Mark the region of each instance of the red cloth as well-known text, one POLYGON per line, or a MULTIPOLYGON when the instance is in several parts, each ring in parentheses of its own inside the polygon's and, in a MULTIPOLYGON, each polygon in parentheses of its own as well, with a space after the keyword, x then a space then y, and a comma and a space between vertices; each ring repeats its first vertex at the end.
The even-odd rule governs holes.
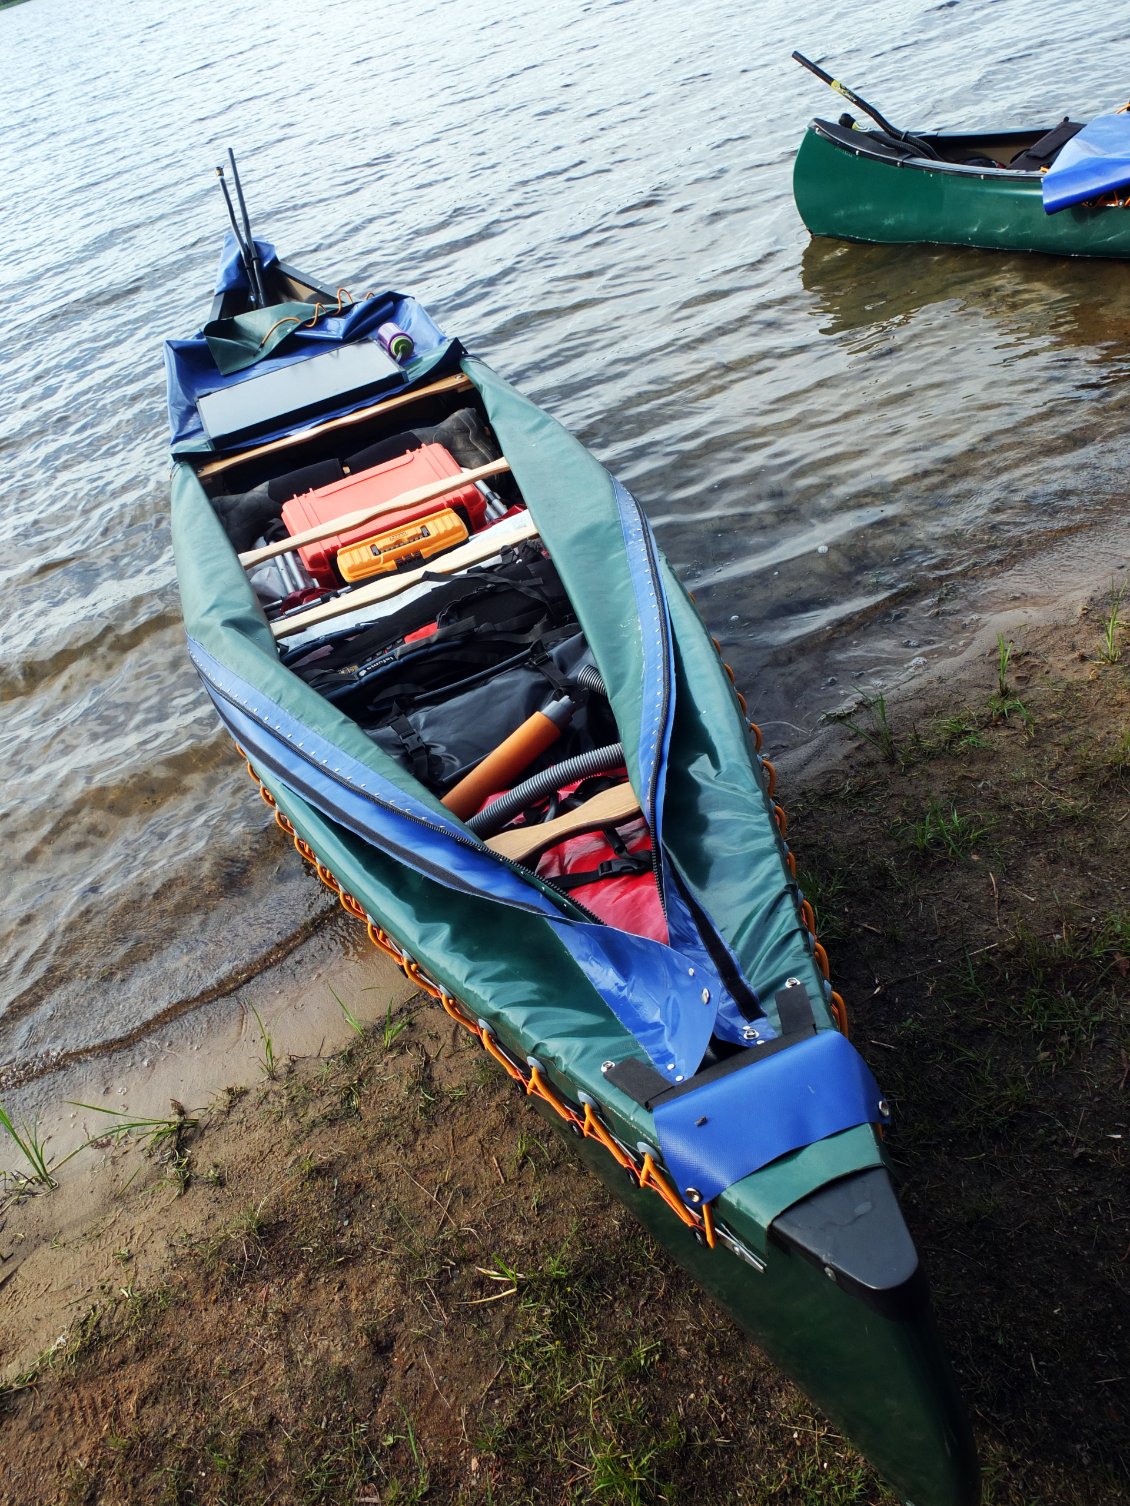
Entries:
MULTIPOLYGON (((621 930, 667 943, 668 931, 651 866, 641 873, 610 877, 569 889, 569 895, 605 922, 621 930)), ((619 855, 608 843, 603 832, 598 830, 569 838, 544 852, 537 863, 537 873, 551 882, 558 875, 584 873, 597 869, 601 863, 615 860, 619 855)), ((651 852, 651 835, 641 816, 617 828, 630 853, 651 852)))

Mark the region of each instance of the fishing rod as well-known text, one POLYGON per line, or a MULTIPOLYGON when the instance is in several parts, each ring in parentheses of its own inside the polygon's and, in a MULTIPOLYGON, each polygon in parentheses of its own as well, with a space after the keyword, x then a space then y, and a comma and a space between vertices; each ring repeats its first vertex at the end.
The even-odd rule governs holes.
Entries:
POLYGON ((792 58, 812 73, 842 97, 869 116, 889 135, 914 147, 927 156, 937 159, 939 154, 924 140, 894 126, 876 109, 846 86, 839 82, 817 65, 797 51, 793 51, 792 58))
MULTIPOLYGON (((263 281, 261 264, 251 228, 249 217, 233 150, 229 147, 228 156, 242 218, 244 235, 240 242, 243 253, 245 267, 251 287, 253 301, 262 309, 267 303, 263 281)), ((225 195, 234 224, 234 215, 225 182, 225 195)))
POLYGON ((236 218, 234 208, 222 166, 217 166, 216 171, 224 197, 232 231, 249 284, 252 282, 249 254, 236 218))

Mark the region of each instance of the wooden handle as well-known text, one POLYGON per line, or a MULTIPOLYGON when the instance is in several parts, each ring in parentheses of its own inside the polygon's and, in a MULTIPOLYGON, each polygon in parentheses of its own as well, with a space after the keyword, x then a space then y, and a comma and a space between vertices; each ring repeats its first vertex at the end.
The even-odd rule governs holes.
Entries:
POLYGON ((527 514, 503 521, 474 535, 467 543, 438 557, 419 568, 398 573, 342 593, 330 600, 273 622, 270 627, 275 638, 288 637, 318 623, 392 597, 421 581, 425 575, 453 573, 489 559, 505 547, 536 536, 539 530, 527 514))
POLYGON ((638 800, 630 784, 625 782, 604 790, 574 809, 546 822, 507 830, 487 839, 486 844, 492 850, 514 861, 522 862, 532 855, 573 835, 608 825, 616 825, 638 814, 640 809, 638 800))
POLYGON ((303 443, 315 436, 361 422, 376 415, 391 411, 428 397, 466 389, 472 385, 468 377, 461 373, 440 379, 433 383, 401 393, 382 401, 281 437, 237 454, 205 462, 195 473, 203 479, 260 456, 303 443))
POLYGON ((480 480, 509 471, 509 463, 503 458, 440 480, 412 489, 392 498, 342 515, 270 544, 240 554, 239 561, 245 569, 304 546, 345 532, 389 513, 442 498, 480 480))
POLYGON ((561 736, 562 726, 542 711, 534 713, 490 753, 443 797, 442 802, 455 816, 465 820, 476 812, 490 795, 506 787, 561 736))

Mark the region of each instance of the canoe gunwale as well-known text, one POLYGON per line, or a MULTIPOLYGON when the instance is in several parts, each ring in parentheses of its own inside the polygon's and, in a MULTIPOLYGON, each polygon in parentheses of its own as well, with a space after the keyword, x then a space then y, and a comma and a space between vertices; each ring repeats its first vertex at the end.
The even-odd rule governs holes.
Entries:
MULTIPOLYGON (((882 245, 935 245, 1108 260, 1130 260, 1130 211, 1122 201, 1088 201, 1047 214, 1043 197, 1044 174, 978 164, 940 162, 887 150, 861 133, 824 120, 812 120, 803 135, 793 165, 793 197, 800 216, 810 235, 882 245), (918 169, 897 175, 891 167, 918 169)), ((1003 134, 963 137, 934 135, 927 138, 933 143, 1002 155, 1012 143, 1003 134)), ((1013 138, 1030 143, 1032 131, 1013 138)))
MULTIPOLYGON (((878 142, 868 140, 865 133, 851 132, 830 122, 815 118, 809 122, 809 130, 842 151, 885 167, 914 169, 937 175, 979 179, 993 183, 1006 181, 1039 186, 1043 175, 1039 172, 1000 167, 996 168, 937 160, 919 156, 898 156, 878 142), (848 134, 860 137, 859 141, 844 139, 848 134)), ((1000 132, 992 136, 971 134, 948 137, 938 136, 924 139, 977 142, 1007 139, 1000 132)), ((1015 133, 1018 139, 1029 140, 1033 133, 1027 131, 1015 133)))

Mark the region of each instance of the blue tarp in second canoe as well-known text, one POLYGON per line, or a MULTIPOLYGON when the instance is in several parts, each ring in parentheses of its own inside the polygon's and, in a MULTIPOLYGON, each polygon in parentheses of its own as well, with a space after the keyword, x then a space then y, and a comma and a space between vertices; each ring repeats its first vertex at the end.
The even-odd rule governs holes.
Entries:
POLYGON ((1042 181, 1042 193, 1045 212, 1050 214, 1130 184, 1130 113, 1098 116, 1067 142, 1042 181))

